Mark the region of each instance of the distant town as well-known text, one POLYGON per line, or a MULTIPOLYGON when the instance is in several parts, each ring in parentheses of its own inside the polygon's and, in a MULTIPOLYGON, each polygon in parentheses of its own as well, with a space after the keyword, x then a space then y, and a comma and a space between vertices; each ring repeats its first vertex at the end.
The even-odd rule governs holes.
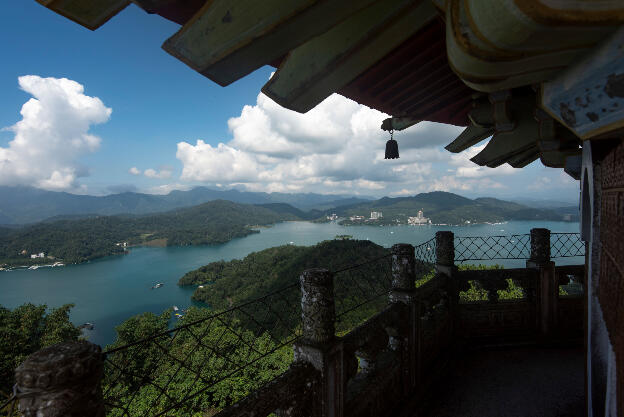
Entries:
MULTIPOLYGON (((355 215, 342 219, 341 224, 387 224, 392 223, 397 224, 401 224, 400 219, 390 220, 385 220, 384 222, 383 212, 379 211, 370 211, 370 217, 367 217, 359 215, 355 215)), ((425 216, 422 209, 417 212, 416 216, 407 216, 407 224, 415 226, 432 224, 431 220, 425 216)), ((335 213, 332 214, 325 217, 329 221, 337 221, 341 218, 335 213)))

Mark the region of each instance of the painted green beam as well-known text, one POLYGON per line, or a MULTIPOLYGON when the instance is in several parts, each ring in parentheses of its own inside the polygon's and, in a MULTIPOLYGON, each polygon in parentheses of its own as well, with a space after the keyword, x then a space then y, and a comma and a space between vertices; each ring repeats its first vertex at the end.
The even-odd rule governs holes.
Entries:
POLYGON ((208 0, 204 6, 173 36, 163 44, 163 49, 218 84, 225 86, 239 79, 265 65, 280 59, 291 50, 328 30, 353 14, 372 3, 374 0, 242 0, 208 0))
POLYGON ((438 11, 430 1, 398 0, 380 0, 364 9, 325 33, 312 39, 291 52, 271 79, 262 89, 262 92, 284 107, 303 113, 313 108, 330 95, 338 91, 413 35, 438 15, 438 11))
POLYGON ((37 0, 37 2, 57 13, 91 30, 95 30, 126 7, 131 2, 128 0, 37 0))

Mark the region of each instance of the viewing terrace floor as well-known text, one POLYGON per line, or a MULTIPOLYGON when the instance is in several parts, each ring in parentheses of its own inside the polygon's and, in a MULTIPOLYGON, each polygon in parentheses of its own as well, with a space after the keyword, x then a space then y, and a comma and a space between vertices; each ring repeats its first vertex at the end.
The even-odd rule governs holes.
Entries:
POLYGON ((579 417, 584 415, 585 402, 584 393, 584 368, 585 356, 582 348, 571 348, 515 347, 511 348, 488 349, 468 351, 463 358, 459 359, 449 375, 438 383, 434 394, 427 402, 428 406, 419 413, 403 410, 401 417, 519 417, 523 416, 538 417, 579 417))

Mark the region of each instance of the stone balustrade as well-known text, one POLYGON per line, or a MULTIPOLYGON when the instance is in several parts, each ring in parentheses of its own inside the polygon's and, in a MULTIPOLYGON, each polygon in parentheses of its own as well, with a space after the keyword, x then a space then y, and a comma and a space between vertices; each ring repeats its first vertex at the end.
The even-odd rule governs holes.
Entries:
MULTIPOLYGON (((308 269, 301 274, 302 337, 293 345, 294 361, 289 370, 239 402, 217 413, 218 417, 262 417, 274 413, 280 416, 306 416, 327 417, 391 415, 394 407, 411 401, 417 403, 426 393, 433 380, 443 376, 443 371, 459 347, 466 344, 528 342, 544 343, 578 336, 578 329, 582 329, 582 294, 559 296, 560 286, 583 281, 583 266, 555 267, 550 258, 550 231, 534 228, 531 232, 531 258, 523 269, 458 270, 454 261, 454 237, 452 232, 437 232, 436 237, 436 261, 433 278, 417 287, 416 264, 413 245, 399 244, 392 246, 392 286, 384 309, 341 337, 336 336, 336 318, 333 274, 325 269, 308 269), (508 280, 512 280, 521 291, 520 298, 502 299, 498 293, 507 289, 508 280), (482 299, 466 300, 463 292, 476 286, 485 295, 482 299)), ((26 416, 104 415, 100 389, 101 368, 97 364, 101 362, 99 347, 82 342, 49 348, 31 356, 16 372, 21 413, 26 416), (68 362, 68 356, 80 358, 75 366, 68 362), (46 379, 51 369, 57 369, 59 374, 46 379)))

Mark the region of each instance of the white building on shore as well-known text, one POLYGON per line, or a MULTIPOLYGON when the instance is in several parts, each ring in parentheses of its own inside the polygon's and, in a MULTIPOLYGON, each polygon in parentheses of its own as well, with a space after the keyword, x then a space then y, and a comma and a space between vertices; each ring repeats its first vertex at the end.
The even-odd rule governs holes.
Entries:
POLYGON ((431 222, 432 221, 428 218, 424 217, 424 214, 422 210, 419 210, 416 217, 408 217, 408 224, 411 225, 421 225, 430 224, 431 222))
POLYGON ((374 211, 370 213, 370 220, 377 220, 383 218, 383 216, 382 212, 376 212, 374 211))

